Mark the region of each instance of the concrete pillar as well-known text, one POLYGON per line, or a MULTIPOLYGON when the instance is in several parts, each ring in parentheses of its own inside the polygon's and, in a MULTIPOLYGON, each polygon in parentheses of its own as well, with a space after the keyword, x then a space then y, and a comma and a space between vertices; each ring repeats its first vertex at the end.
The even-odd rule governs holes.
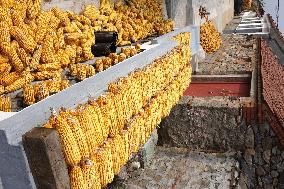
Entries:
POLYGON ((38 128, 34 128, 23 136, 23 143, 29 164, 30 165, 37 189, 70 189, 70 184, 67 166, 65 162, 63 154, 59 137, 55 129, 38 128))

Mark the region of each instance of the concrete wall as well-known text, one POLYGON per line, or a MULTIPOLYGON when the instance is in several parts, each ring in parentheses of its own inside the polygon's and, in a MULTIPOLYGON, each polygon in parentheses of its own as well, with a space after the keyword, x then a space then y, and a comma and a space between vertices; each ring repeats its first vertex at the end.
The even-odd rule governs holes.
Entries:
POLYGON ((199 10, 200 6, 201 6, 205 7, 210 14, 209 19, 214 21, 215 24, 220 32, 223 30, 227 23, 229 23, 233 17, 234 13, 234 1, 232 0, 166 0, 167 8, 169 17, 174 19, 176 25, 174 26, 179 27, 183 27, 187 25, 191 25, 191 24, 199 26, 203 23, 205 19, 201 20, 199 14, 199 10))

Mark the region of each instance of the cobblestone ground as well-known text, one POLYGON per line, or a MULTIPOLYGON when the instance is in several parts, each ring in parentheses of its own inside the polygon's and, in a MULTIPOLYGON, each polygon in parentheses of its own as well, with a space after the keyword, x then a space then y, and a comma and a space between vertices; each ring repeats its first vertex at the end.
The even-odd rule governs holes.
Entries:
POLYGON ((151 163, 144 169, 140 169, 132 172, 131 176, 126 182, 126 188, 131 189, 196 189, 216 189, 214 188, 222 189, 226 189, 230 188, 232 176, 238 165, 236 160, 224 154, 208 154, 200 152, 194 152, 183 149, 173 148, 166 148, 158 147, 151 163))
POLYGON ((251 72, 253 68, 256 61, 257 51, 257 42, 255 38, 248 36, 239 35, 231 34, 222 34, 222 40, 223 42, 221 48, 217 52, 207 55, 204 61, 199 62, 197 74, 221 75, 232 74, 241 74, 251 72))
POLYGON ((268 124, 252 125, 248 131, 248 136, 246 142, 246 146, 247 148, 244 152, 240 152, 241 154, 239 161, 240 163, 240 173, 239 184, 242 189, 248 189, 253 188, 262 189, 284 189, 284 150, 279 147, 279 142, 273 131, 270 129, 268 124))

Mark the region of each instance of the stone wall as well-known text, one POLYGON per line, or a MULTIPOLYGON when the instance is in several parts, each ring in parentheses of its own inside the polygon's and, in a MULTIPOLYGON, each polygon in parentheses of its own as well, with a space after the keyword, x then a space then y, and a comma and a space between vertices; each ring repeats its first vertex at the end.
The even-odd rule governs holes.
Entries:
POLYGON ((224 151, 232 149, 241 150, 245 148, 245 141, 251 139, 245 137, 248 131, 246 125, 243 120, 240 102, 239 99, 233 100, 228 97, 204 97, 200 98, 194 97, 184 97, 172 110, 169 116, 162 121, 158 130, 159 138, 159 145, 178 147, 184 147, 192 149, 199 149, 207 151, 224 151))
POLYGON ((204 23, 204 18, 202 21, 199 15, 199 10, 200 6, 202 6, 206 8, 209 13, 210 11, 209 19, 214 21, 214 22, 216 26, 220 32, 225 28, 226 24, 230 22, 232 19, 234 15, 234 1, 232 0, 166 0, 166 1, 168 12, 169 17, 173 18, 177 27, 183 27, 187 25, 191 25, 191 24, 199 26, 203 23, 204 23))

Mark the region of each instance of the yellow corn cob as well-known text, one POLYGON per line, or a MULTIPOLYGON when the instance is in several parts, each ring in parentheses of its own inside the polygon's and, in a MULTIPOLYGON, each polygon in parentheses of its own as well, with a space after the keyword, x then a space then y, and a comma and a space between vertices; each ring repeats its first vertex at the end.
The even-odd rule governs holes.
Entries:
POLYGON ((13 37, 17 40, 21 47, 22 47, 28 52, 33 52, 37 45, 37 44, 32 37, 32 36, 27 33, 25 33, 21 30, 22 29, 16 26, 15 26, 11 28, 10 27, 10 32, 13 37))
POLYGON ((60 137, 62 147, 64 154, 65 159, 67 164, 72 166, 77 165, 79 164, 82 158, 80 152, 78 145, 70 127, 68 124, 68 123, 64 114, 61 114, 56 118, 55 123, 55 127, 60 137))
POLYGON ((68 14, 65 12, 56 7, 52 8, 51 10, 55 16, 59 19, 60 19, 60 23, 62 27, 71 25, 70 24, 70 19, 68 18, 68 14))
POLYGON ((16 81, 6 87, 5 88, 5 92, 7 92, 7 93, 15 91, 22 88, 26 83, 25 77, 22 77, 16 80, 16 81))
POLYGON ((81 127, 86 136, 88 145, 90 150, 91 155, 93 152, 94 154, 94 150, 98 147, 97 137, 99 137, 100 136, 96 136, 97 131, 96 133, 95 127, 93 127, 92 119, 88 112, 83 108, 85 107, 80 107, 80 109, 78 109, 76 114, 78 121, 79 119, 80 125, 81 127))
POLYGON ((23 23, 18 26, 24 31, 22 32, 27 33, 31 36, 33 37, 31 38, 35 38, 35 32, 32 27, 34 27, 32 25, 28 25, 28 24, 23 23))
POLYGON ((11 16, 13 23, 14 26, 18 26, 22 24, 23 22, 23 17, 21 15, 19 10, 13 10, 13 13, 12 11, 11 16))
POLYGON ((8 63, 4 63, 0 64, 0 73, 1 77, 0 78, 6 75, 10 72, 12 68, 10 64, 8 63))
POLYGON ((57 79, 61 79, 62 69, 54 71, 46 71, 38 72, 34 73, 34 76, 36 80, 41 80, 54 79, 52 78, 57 79))
POLYGON ((90 99, 88 102, 90 104, 85 106, 87 113, 88 111, 90 116, 91 114, 92 125, 93 125, 96 138, 96 142, 98 146, 101 146, 104 142, 107 137, 108 137, 109 129, 102 123, 104 123, 104 119, 101 112, 99 107, 96 101, 90 99))
POLYGON ((11 112, 12 107, 11 98, 9 96, 5 96, 3 95, 1 96, 0 97, 0 111, 9 112, 11 112))
POLYGON ((82 165, 82 170, 85 180, 87 184, 88 185, 86 189, 101 189, 100 178, 99 172, 98 171, 98 167, 94 161, 87 159, 86 161, 85 159, 83 166, 82 165))
POLYGON ((41 6, 41 0, 33 0, 35 1, 30 0, 29 2, 28 0, 27 16, 30 20, 31 20, 35 19, 40 12, 41 6))
POLYGON ((103 59, 97 59, 95 63, 96 67, 96 71, 99 72, 103 71, 104 69, 104 64, 103 59))
POLYGON ((49 12, 42 12, 39 16, 36 21, 37 29, 36 27, 36 32, 35 41, 40 44, 44 43, 44 39, 46 36, 46 34, 49 22, 50 22, 51 17, 51 13, 49 12))
POLYGON ((0 95, 4 94, 5 92, 5 87, 1 85, 0 86, 0 95))
POLYGON ((124 161, 123 161, 125 154, 123 146, 124 144, 121 136, 119 135, 117 135, 117 136, 111 139, 108 139, 109 144, 110 142, 111 150, 113 165, 113 170, 115 175, 117 175, 120 171, 121 167, 124 165, 124 161))
POLYGON ((32 85, 28 84, 29 85, 25 85, 23 89, 24 103, 27 105, 31 105, 35 103, 35 93, 34 89, 32 85))
POLYGON ((56 93, 60 91, 61 91, 61 80, 47 80, 46 83, 49 93, 56 93))
POLYGON ((4 86, 8 86, 12 84, 14 82, 19 78, 20 78, 20 74, 17 72, 12 72, 6 75, 3 75, 0 79, 0 84, 4 86))
POLYGON ((82 158, 86 158, 90 157, 90 151, 87 140, 88 140, 85 134, 85 133, 81 127, 79 121, 76 117, 71 114, 68 114, 67 118, 67 122, 69 125, 75 138, 80 151, 81 156, 82 158))
POLYGON ((54 45, 53 41, 53 37, 51 35, 47 35, 45 38, 42 48, 41 61, 44 63, 52 63, 55 61, 54 52, 55 54, 53 43, 54 45))
POLYGON ((98 166, 98 171, 100 175, 101 186, 103 187, 105 186, 113 180, 114 176, 113 168, 113 164, 111 152, 110 146, 107 142, 102 148, 98 149, 95 155, 95 161, 97 162, 98 166))
POLYGON ((86 69, 86 75, 87 77, 91 77, 91 76, 95 75, 95 68, 94 67, 90 65, 85 65, 87 66, 86 69))
POLYGON ((10 13, 10 8, 6 7, 1 7, 0 5, 0 21, 5 21, 7 23, 10 28, 11 26, 12 28, 13 24, 10 13))
POLYGON ((18 48, 17 51, 17 53, 19 57, 22 62, 26 67, 30 65, 30 59, 31 57, 27 54, 23 48, 18 48))
POLYGON ((61 83, 60 89, 61 91, 65 89, 70 87, 70 83, 69 80, 62 80, 61 83))
POLYGON ((131 154, 130 149, 129 142, 129 138, 128 134, 129 135, 127 130, 122 130, 124 131, 121 131, 122 144, 121 149, 122 156, 121 157, 122 159, 121 160, 124 165, 128 160, 131 154))
POLYGON ((9 59, 6 55, 0 54, 0 65, 4 63, 8 63, 9 61, 9 59))
POLYGON ((10 46, 11 37, 10 36, 9 30, 9 26, 5 21, 1 21, 0 24, 0 46, 3 51, 7 54, 7 53, 9 53, 4 51, 6 48, 4 47, 10 46))
POLYGON ((77 79, 81 81, 87 78, 87 76, 86 69, 82 68, 84 69, 78 69, 77 72, 77 79))
POLYGON ((21 77, 11 84, 9 86, 5 87, 5 91, 8 92, 12 92, 22 88, 25 85, 33 81, 34 79, 34 77, 27 71, 25 71, 23 72, 21 77))
POLYGON ((37 70, 40 71, 53 71, 61 69, 61 64, 56 62, 54 63, 42 64, 37 66, 37 70))
POLYGON ((71 189, 87 189, 87 185, 88 186, 85 180, 84 175, 81 168, 78 166, 73 166, 71 169, 70 174, 69 172, 70 176, 71 189))
POLYGON ((38 48, 34 53, 29 65, 29 67, 33 69, 37 68, 37 66, 38 66, 40 62, 40 58, 42 53, 42 46, 39 46, 38 48))
POLYGON ((48 97, 49 95, 49 90, 47 85, 46 82, 42 82, 38 84, 35 87, 35 94, 37 98, 38 101, 40 101, 48 97))

